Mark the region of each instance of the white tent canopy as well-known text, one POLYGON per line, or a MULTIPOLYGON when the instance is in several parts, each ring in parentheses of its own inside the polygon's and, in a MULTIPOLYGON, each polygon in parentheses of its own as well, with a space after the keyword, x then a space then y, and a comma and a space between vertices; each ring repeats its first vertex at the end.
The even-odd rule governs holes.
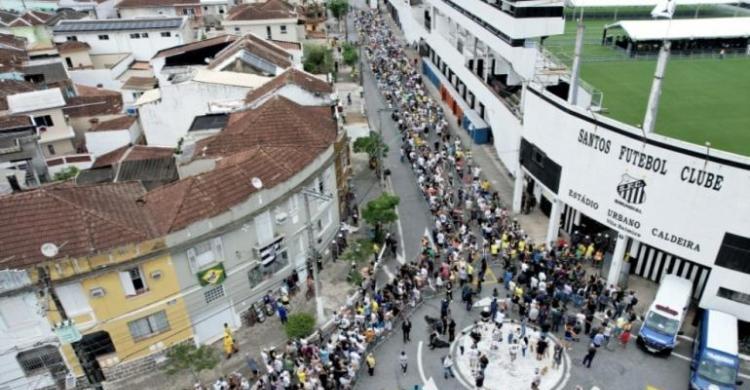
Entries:
POLYGON ((728 17, 724 18, 657 20, 620 21, 604 27, 608 29, 618 27, 622 28, 632 41, 676 40, 687 39, 705 39, 750 37, 750 17, 728 17))
MULTIPOLYGON (((656 6, 659 1, 657 0, 566 0, 566 5, 572 7, 619 7, 642 6, 656 6)), ((727 4, 750 3, 750 0, 676 0, 677 5, 692 5, 727 4)))

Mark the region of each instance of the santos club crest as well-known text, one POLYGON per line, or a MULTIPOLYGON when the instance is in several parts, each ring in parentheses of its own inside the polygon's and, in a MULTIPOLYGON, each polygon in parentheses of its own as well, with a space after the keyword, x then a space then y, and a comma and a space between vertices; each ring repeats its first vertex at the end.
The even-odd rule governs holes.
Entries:
POLYGON ((642 204, 646 198, 645 190, 646 184, 643 179, 637 179, 627 174, 623 174, 621 182, 617 185, 617 192, 621 198, 628 203, 633 204, 642 204))

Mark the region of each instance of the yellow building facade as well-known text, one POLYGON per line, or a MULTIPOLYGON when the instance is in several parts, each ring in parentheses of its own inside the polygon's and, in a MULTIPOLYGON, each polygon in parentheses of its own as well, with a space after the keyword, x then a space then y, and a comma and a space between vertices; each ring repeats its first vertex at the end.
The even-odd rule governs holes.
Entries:
MULTIPOLYGON (((118 372, 144 358, 158 356, 168 347, 191 339, 193 335, 192 328, 169 252, 165 250, 164 241, 160 239, 116 249, 108 253, 81 259, 62 259, 44 266, 64 308, 83 336, 79 349, 91 354, 99 363, 101 371, 108 381, 118 379, 118 372)), ((84 375, 71 343, 60 348, 74 373, 78 375, 84 375)), ((49 319, 53 325, 60 321, 60 314, 55 308, 54 302, 49 298, 49 319)), ((38 270, 31 270, 34 280, 42 276, 38 270)))

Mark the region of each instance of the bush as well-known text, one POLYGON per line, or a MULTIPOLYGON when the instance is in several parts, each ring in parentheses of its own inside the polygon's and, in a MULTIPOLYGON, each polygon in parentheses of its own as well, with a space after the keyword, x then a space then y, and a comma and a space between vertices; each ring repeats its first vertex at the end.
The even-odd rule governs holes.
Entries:
POLYGON ((327 74, 333 72, 333 57, 332 50, 323 45, 311 44, 307 44, 303 46, 303 66, 305 71, 315 74, 327 74))
POLYGON ((343 46, 343 61, 346 65, 351 66, 356 66, 358 59, 358 54, 357 47, 347 41, 343 46))
POLYGON ((354 286, 359 287, 361 286, 364 280, 364 278, 359 270, 355 269, 350 271, 347 277, 347 281, 354 286))
POLYGON ((285 331, 288 338, 293 339, 305 338, 314 332, 316 323, 315 317, 311 314, 307 313, 296 313, 288 316, 288 320, 285 326, 285 331))
POLYGON ((77 167, 73 166, 72 166, 65 168, 58 172, 54 174, 53 181, 65 181, 76 177, 80 171, 77 167))
POLYGON ((212 370, 220 361, 216 350, 207 345, 202 345, 198 347, 191 342, 174 345, 167 353, 167 364, 162 368, 170 375, 174 375, 187 370, 192 376, 193 380, 198 381, 200 372, 204 370, 212 370))
POLYGON ((373 246, 373 242, 367 239, 358 239, 347 247, 342 254, 341 258, 346 261, 359 263, 371 258, 374 252, 373 246))

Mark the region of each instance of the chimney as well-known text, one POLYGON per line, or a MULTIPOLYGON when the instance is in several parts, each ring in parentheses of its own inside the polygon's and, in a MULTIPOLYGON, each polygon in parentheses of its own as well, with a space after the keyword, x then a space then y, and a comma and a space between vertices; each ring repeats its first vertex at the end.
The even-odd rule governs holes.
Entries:
POLYGON ((13 192, 14 193, 21 192, 22 190, 17 178, 15 175, 10 175, 6 177, 10 185, 13 192))

